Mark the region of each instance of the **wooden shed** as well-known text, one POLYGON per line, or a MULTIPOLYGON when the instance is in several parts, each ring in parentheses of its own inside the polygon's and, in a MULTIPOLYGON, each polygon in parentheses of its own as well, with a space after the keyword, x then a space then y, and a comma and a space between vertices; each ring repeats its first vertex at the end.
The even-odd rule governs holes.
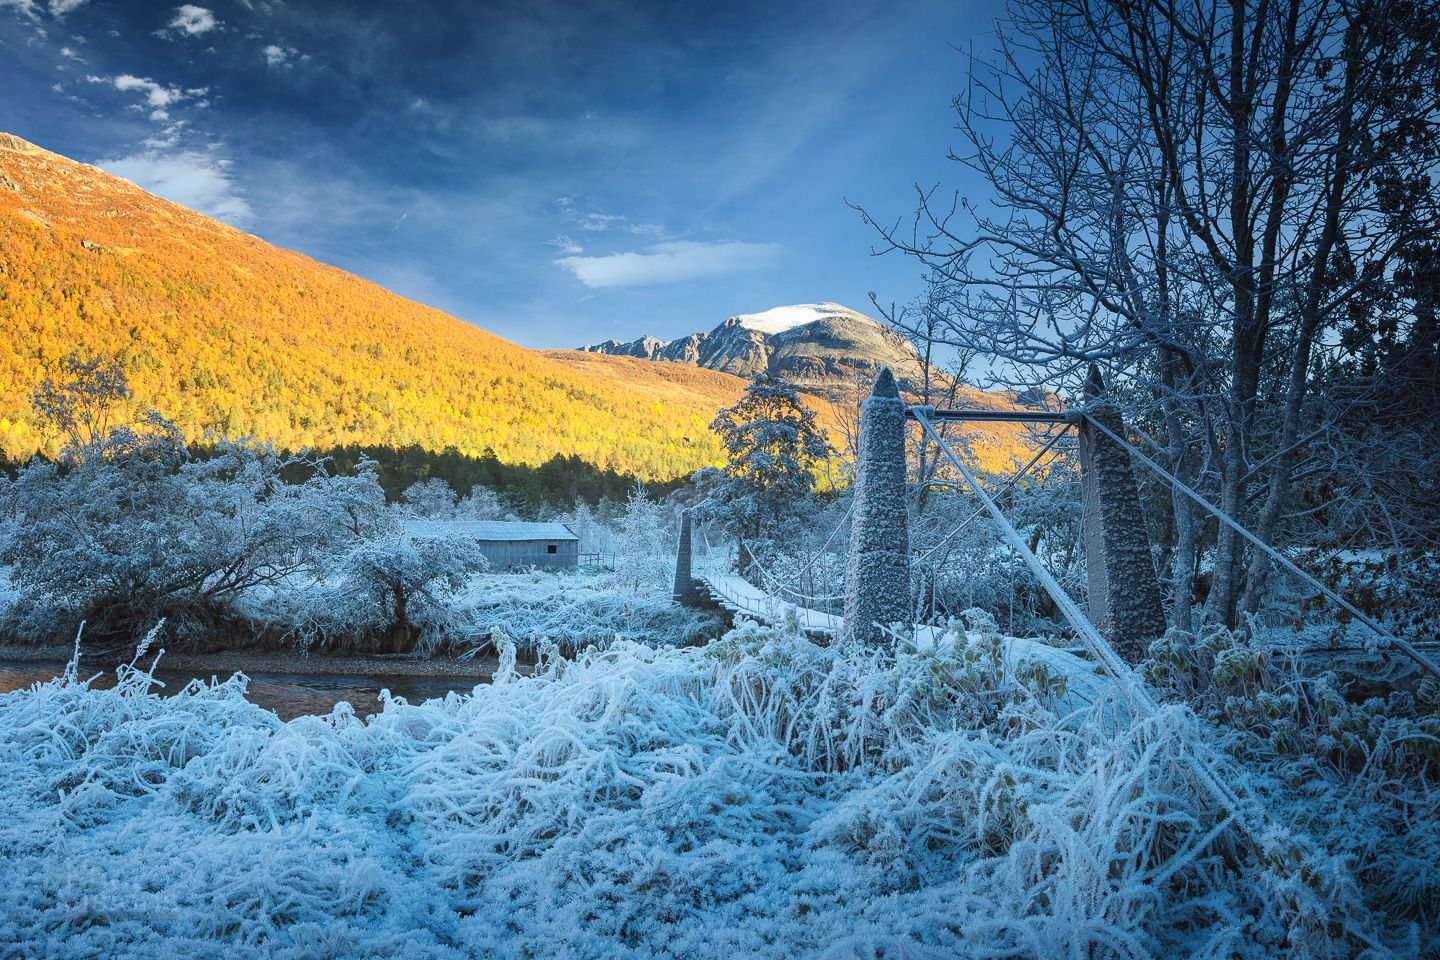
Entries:
POLYGON ((405 526, 408 536, 418 539, 464 538, 475 542, 495 569, 534 567, 549 569, 574 569, 578 563, 580 540, 568 526, 558 522, 409 520, 405 526))

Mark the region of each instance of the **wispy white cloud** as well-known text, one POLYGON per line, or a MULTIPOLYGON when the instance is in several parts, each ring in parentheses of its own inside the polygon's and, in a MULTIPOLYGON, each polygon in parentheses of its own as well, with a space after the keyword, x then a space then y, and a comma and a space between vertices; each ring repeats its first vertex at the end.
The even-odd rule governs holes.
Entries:
POLYGON ((49 0, 48 8, 52 16, 59 18, 84 5, 89 0, 49 0))
POLYGON ((176 8, 174 17, 167 25, 169 29, 188 35, 197 35, 209 32, 217 28, 220 24, 212 10, 192 4, 185 4, 176 8))
POLYGON ((263 47, 262 54, 268 66, 274 68, 294 65, 297 60, 302 62, 310 59, 309 54, 301 54, 296 49, 276 44, 271 44, 263 47))
POLYGON ((39 14, 35 0, 0 0, 0 10, 11 9, 23 16, 33 19, 38 19, 39 14))
POLYGON ((668 239, 669 234, 665 228, 657 224, 632 222, 627 216, 606 213, 588 206, 575 197, 563 196, 554 200, 564 222, 585 233, 596 233, 621 232, 656 240, 668 239))
POLYGON ((571 272, 585 285, 593 288, 632 287, 727 275, 762 268, 772 263, 782 249, 778 244, 735 241, 715 243, 692 241, 668 241, 652 245, 642 252, 628 252, 594 256, 566 256, 553 261, 559 266, 571 272))
POLYGON ((584 248, 579 245, 568 234, 558 234, 550 240, 546 242, 550 245, 556 247, 560 252, 569 256, 577 255, 584 252, 584 248))
POLYGON ((253 211, 229 172, 230 161, 214 152, 187 150, 172 152, 153 149, 135 155, 102 160, 96 164, 111 173, 129 180, 142 188, 188 208, 236 226, 248 224, 253 218, 253 211))
POLYGON ((123 93, 139 94, 141 102, 132 109, 148 110, 150 119, 158 123, 170 120, 169 109, 178 104, 189 101, 192 107, 205 107, 209 102, 202 99, 208 92, 208 88, 184 88, 160 83, 146 77, 124 74, 113 77, 90 75, 85 78, 89 83, 108 85, 123 93))

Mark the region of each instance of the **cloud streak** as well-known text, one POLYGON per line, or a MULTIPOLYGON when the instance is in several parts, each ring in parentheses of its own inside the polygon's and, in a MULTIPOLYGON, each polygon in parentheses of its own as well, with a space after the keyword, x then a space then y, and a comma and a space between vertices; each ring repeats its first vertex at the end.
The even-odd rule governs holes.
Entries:
MULTIPOLYGON (((167 109, 177 104, 206 96, 208 88, 196 88, 184 89, 178 86, 162 84, 147 77, 140 77, 129 74, 122 74, 114 77, 108 77, 91 75, 86 78, 89 83, 107 85, 122 93, 138 93, 143 100, 143 106, 153 110, 151 118, 157 120, 168 119, 167 109)), ((199 101, 193 105, 201 107, 206 105, 206 101, 199 101)))
POLYGON ((230 161, 211 153, 189 150, 170 153, 154 150, 129 156, 98 161, 97 166, 117 176, 130 180, 142 188, 188 208, 236 226, 244 226, 253 220, 253 212, 249 203, 240 193, 229 173, 230 161))
MULTIPOLYGON (((0 0, 0 10, 7 9, 13 9, 19 14, 33 20, 39 20, 40 5, 35 0, 0 0)), ((52 17, 60 19, 72 11, 84 5, 89 0, 49 0, 48 10, 52 17)))
POLYGON ((596 289, 653 285, 728 275, 762 268, 772 264, 782 249, 778 244, 735 241, 712 243, 692 241, 669 241, 653 245, 642 252, 627 252, 596 256, 567 256, 553 261, 559 266, 569 271, 585 286, 596 289))
POLYGON ((176 8, 175 15, 168 25, 170 29, 178 31, 187 35, 197 35, 206 33, 217 28, 220 24, 211 10, 191 4, 185 4, 176 8))

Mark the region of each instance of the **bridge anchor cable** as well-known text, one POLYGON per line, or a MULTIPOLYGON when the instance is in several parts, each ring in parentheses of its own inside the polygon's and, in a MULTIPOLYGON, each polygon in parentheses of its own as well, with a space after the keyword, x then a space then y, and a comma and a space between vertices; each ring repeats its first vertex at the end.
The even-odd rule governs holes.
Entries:
MULTIPOLYGON (((1022 559, 1056 604, 1062 615, 1126 698, 1135 712, 1149 718, 1159 711, 1159 704, 1045 567, 974 475, 938 432, 924 408, 912 408, 911 414, 931 437, 950 463, 972 488, 1001 531, 1003 537, 1022 559)), ((1186 755, 1187 764, 1206 793, 1227 812, 1259 855, 1264 856, 1265 847, 1261 841, 1262 833, 1251 822, 1252 815, 1263 821, 1268 819, 1264 812, 1243 801, 1216 775, 1204 744, 1192 744, 1186 755)))
POLYGON ((1177 489, 1296 576, 1344 609, 1383 640, 1394 646, 1432 676, 1440 679, 1440 666, 1409 642, 1385 630, 1379 623, 1346 600, 1319 580, 1307 573, 1292 561, 1203 497, 1100 421, 1081 413, 1085 421, 1121 445, 1134 458, 1163 478, 1177 489))

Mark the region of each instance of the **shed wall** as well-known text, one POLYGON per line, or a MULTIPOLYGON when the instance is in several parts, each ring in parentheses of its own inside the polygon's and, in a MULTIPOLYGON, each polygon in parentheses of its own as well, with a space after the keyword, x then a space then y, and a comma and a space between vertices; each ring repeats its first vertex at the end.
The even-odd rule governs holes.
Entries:
POLYGON ((483 554, 496 569, 533 566, 545 569, 565 569, 574 568, 578 565, 579 544, 578 540, 492 541, 480 539, 477 544, 483 554), (554 554, 547 552, 550 546, 556 547, 554 554))

